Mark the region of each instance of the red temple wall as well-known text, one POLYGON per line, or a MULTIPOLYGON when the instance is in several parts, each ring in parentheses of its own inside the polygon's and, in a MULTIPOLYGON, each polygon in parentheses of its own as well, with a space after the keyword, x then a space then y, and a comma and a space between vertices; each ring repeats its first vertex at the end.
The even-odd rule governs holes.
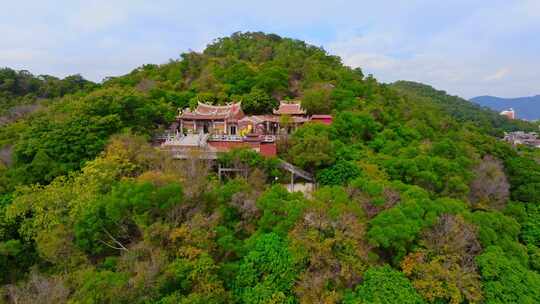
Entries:
POLYGON ((235 148, 248 147, 258 152, 262 155, 267 157, 276 156, 277 154, 277 147, 275 143, 246 142, 234 141, 209 141, 208 144, 220 152, 226 152, 231 150, 235 148))
POLYGON ((260 146, 260 153, 264 156, 269 157, 278 155, 277 154, 277 147, 276 143, 261 143, 260 146))
POLYGON ((333 120, 333 118, 331 117, 327 118, 312 118, 311 121, 313 122, 317 122, 322 123, 328 125, 332 124, 333 120))

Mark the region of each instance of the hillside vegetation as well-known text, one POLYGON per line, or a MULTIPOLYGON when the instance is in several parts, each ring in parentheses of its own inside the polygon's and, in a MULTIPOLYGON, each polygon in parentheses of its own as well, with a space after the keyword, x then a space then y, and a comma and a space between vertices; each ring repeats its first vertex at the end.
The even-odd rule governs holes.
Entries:
POLYGON ((16 71, 9 68, 0 68, 0 115, 11 114, 16 114, 17 106, 30 105, 35 104, 41 100, 61 97, 67 94, 74 93, 78 91, 88 91, 96 87, 96 84, 86 80, 79 75, 74 75, 59 79, 53 76, 45 75, 34 76, 29 71, 16 71), (10 114, 8 110, 12 110, 10 114))
POLYGON ((521 122, 502 120, 499 116, 423 85, 401 82, 391 85, 380 84, 371 76, 343 65, 340 59, 304 42, 263 33, 237 33, 214 41, 201 53, 189 52, 166 64, 143 66, 126 75, 107 79, 103 84, 48 100, 41 109, 0 129, 0 144, 12 150, 0 173, 0 303, 253 303, 540 303, 540 164, 536 150, 515 149, 492 136, 508 129, 531 127, 521 122), (298 193, 290 193, 279 183, 283 179, 274 159, 265 159, 251 150, 228 152, 218 161, 250 168, 249 177, 219 181, 209 164, 200 160, 176 161, 148 144, 151 136, 169 126, 179 107, 193 106, 198 101, 219 104, 240 99, 246 113, 268 113, 280 99, 300 99, 309 113, 333 113, 335 122, 329 126, 315 123, 305 125, 280 144, 280 157, 315 174, 320 185, 309 199, 298 193))
POLYGON ((500 110, 498 112, 471 102, 457 96, 451 96, 442 91, 437 90, 427 85, 408 81, 399 81, 392 84, 392 87, 415 100, 421 99, 425 98, 431 102, 435 103, 444 111, 460 122, 470 122, 475 124, 482 132, 500 136, 504 131, 509 132, 521 130, 524 131, 538 131, 538 124, 519 120, 510 120, 503 116, 499 115, 500 110))

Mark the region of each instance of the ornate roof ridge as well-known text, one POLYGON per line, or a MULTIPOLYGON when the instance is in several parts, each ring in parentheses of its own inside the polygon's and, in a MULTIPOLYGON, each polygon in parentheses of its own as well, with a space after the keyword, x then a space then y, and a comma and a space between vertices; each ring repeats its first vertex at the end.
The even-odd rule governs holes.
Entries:
POLYGON ((306 110, 303 109, 300 100, 295 100, 289 101, 281 100, 278 109, 274 109, 273 112, 275 114, 291 114, 295 115, 300 114, 306 114, 306 110))
POLYGON ((238 105, 239 106, 241 105, 241 101, 228 103, 225 105, 213 105, 205 103, 198 101, 198 106, 204 106, 212 108, 219 108, 223 109, 231 107, 238 105))

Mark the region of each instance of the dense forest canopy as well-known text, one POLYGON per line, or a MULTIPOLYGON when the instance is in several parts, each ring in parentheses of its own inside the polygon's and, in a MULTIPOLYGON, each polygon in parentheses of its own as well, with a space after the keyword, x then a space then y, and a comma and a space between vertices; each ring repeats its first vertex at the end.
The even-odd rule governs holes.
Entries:
POLYGON ((0 72, 0 95, 6 110, 26 99, 41 102, 40 108, 5 124, 0 130, 0 303, 524 303, 540 303, 540 152, 527 148, 510 146, 494 137, 505 130, 530 129, 536 126, 502 118, 487 110, 419 83, 401 82, 389 85, 342 64, 340 58, 300 41, 262 33, 238 33, 213 41, 202 53, 189 52, 166 64, 141 66, 127 75, 109 78, 97 86, 78 77, 59 80, 6 69, 0 72), (180 162, 148 144, 152 136, 170 126, 179 108, 194 106, 199 100, 217 105, 240 100, 246 114, 269 113, 283 99, 301 100, 308 113, 332 113, 333 125, 311 123, 300 128, 278 145, 280 157, 316 175, 319 186, 311 196, 286 191, 276 159, 267 159, 250 150, 238 150, 222 155, 218 162, 249 167, 249 177, 219 180, 209 163, 195 159, 180 162))
POLYGON ((32 95, 38 98, 49 98, 60 97, 69 93, 73 93, 80 90, 88 89, 96 85, 79 75, 73 75, 60 79, 56 77, 48 75, 43 75, 35 76, 26 70, 16 71, 9 68, 0 68, 0 91, 3 96, 14 98, 15 97, 23 97, 27 95, 32 95))
POLYGON ((392 87, 404 94, 410 96, 413 100, 426 99, 430 102, 437 103, 445 112, 449 114, 458 121, 463 122, 472 122, 484 132, 488 133, 493 132, 494 135, 499 135, 505 131, 509 132, 514 131, 538 131, 538 124, 528 122, 521 120, 510 120, 496 112, 486 107, 482 107, 457 96, 451 96, 442 91, 437 90, 427 85, 408 81, 399 81, 392 84, 392 87))
POLYGON ((98 86, 79 75, 73 75, 60 79, 56 77, 48 75, 43 75, 35 76, 25 70, 18 71, 8 68, 0 68, 0 114, 4 115, 7 114, 17 115, 17 110, 23 111, 22 106, 27 105, 34 105, 41 100, 55 98, 80 91, 88 91, 98 86))

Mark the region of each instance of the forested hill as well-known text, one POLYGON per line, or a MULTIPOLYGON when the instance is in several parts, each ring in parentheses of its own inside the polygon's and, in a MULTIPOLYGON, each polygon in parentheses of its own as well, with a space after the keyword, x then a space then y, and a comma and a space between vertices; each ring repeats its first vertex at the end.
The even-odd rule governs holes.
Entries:
POLYGON ((25 70, 18 71, 8 68, 0 68, 0 125, 10 122, 22 116, 39 108, 39 104, 49 99, 57 98, 62 96, 80 91, 87 92, 98 86, 78 75, 69 76, 62 79, 48 75, 42 75, 36 76, 25 70))
POLYGON ((89 91, 97 85, 79 75, 68 76, 63 79, 48 75, 42 75, 36 76, 25 70, 18 71, 5 67, 0 69, 0 109, 4 110, 17 103, 29 103, 39 99, 55 98, 79 91, 89 91))
POLYGON ((496 111, 500 111, 505 110, 509 108, 513 108, 519 118, 531 120, 540 120, 540 95, 535 96, 515 98, 503 98, 491 96, 482 96, 476 97, 471 99, 471 101, 482 106, 487 107, 496 111))
POLYGON ((430 86, 419 83, 407 81, 399 81, 392 84, 391 86, 400 92, 412 98, 412 100, 425 99, 429 102, 435 103, 450 115, 460 122, 469 122, 473 123, 485 132, 499 131, 499 136, 501 131, 516 131, 520 130, 529 131, 538 131, 538 125, 519 120, 510 120, 503 116, 499 115, 500 111, 496 111, 484 104, 471 102, 457 96, 453 96, 449 95, 444 91, 437 90, 430 86))
POLYGON ((38 110, 0 128, 0 268, 0 303, 417 303, 540 303, 540 152, 524 147, 513 148, 495 137, 503 130, 532 126, 504 120, 490 112, 420 84, 400 82, 392 85, 379 84, 375 78, 341 64, 341 59, 304 42, 263 33, 238 33, 214 41, 201 53, 191 51, 164 65, 145 65, 123 76, 109 78, 100 85, 83 86, 65 95, 55 95, 38 110), (220 156, 219 163, 249 168, 249 177, 219 180, 209 164, 195 159, 180 162, 148 144, 152 135, 168 127, 180 107, 194 106, 197 101, 219 104, 239 100, 246 113, 268 113, 282 99, 300 99, 309 113, 333 113, 333 125, 307 124, 279 142, 279 157, 315 175, 320 187, 309 197, 284 189, 290 177, 279 170, 279 160, 267 159, 250 150, 236 150, 220 156))

